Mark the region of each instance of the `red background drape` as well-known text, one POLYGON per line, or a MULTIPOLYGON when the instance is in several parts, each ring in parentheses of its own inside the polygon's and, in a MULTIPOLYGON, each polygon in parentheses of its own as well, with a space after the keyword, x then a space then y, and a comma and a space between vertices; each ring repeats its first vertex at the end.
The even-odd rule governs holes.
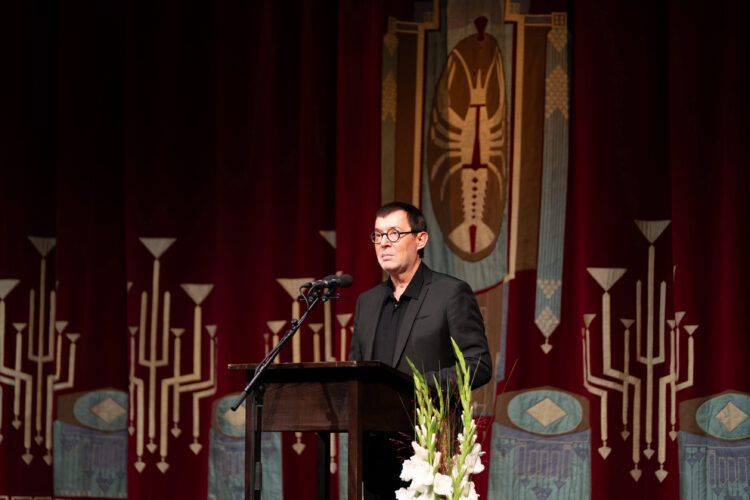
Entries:
MULTIPOLYGON (((12 324, 27 316, 29 289, 38 285, 39 260, 27 236, 56 237, 46 268, 51 288, 57 281, 57 317, 79 334, 74 392, 110 387, 128 391, 128 327, 138 323, 139 291, 150 290, 152 259, 139 237, 177 238, 161 259, 161 290, 171 290, 174 326, 190 330, 194 305, 180 289, 182 282, 214 285, 202 305, 204 324, 217 324, 217 398, 241 389, 243 376, 225 371, 226 363, 259 361, 264 353, 268 321, 289 319, 292 299, 275 281, 280 278, 319 277, 341 269, 356 278, 336 307, 335 313, 352 313, 357 294, 378 282, 381 276, 366 237, 380 199, 380 78, 382 38, 389 14, 408 19, 412 7, 401 2, 340 0, 338 4, 300 0, 293 2, 222 2, 212 6, 177 3, 11 4, 1 7, 0 48, 4 69, 0 87, 0 279, 22 280, 6 298, 5 367, 13 363, 12 324), (318 232, 336 230, 336 250, 318 232)), ((742 221, 749 212, 748 143, 748 40, 742 29, 749 7, 743 3, 672 2, 649 6, 581 0, 564 5, 572 19, 571 143, 561 326, 557 345, 569 344, 571 356, 534 366, 540 348, 523 334, 533 329, 535 276, 521 274, 509 284, 508 359, 521 361, 504 390, 554 384, 585 395, 580 376, 580 315, 598 307, 600 295, 584 268, 618 266, 640 270, 622 278, 629 289, 644 266, 633 219, 667 219, 668 259, 660 262, 660 278, 671 279, 672 265, 677 266, 670 310, 690 311, 699 326, 695 383, 678 397, 687 399, 732 389, 750 393, 744 313, 750 306, 744 286, 749 280, 750 236, 742 221)), ((206 498, 210 403, 201 405, 202 454, 189 452, 191 420, 185 417, 180 438, 169 439, 169 471, 161 473, 152 454, 143 473, 134 472, 134 439, 129 439, 128 494, 130 498, 206 498)), ((3 385, 0 454, 0 495, 52 495, 53 469, 41 460, 42 448, 33 444, 31 465, 21 462, 22 433, 11 429, 12 386, 3 385)), ((677 466, 663 483, 647 472, 638 483, 626 481, 629 454, 614 454, 605 461, 592 459, 592 498, 679 497, 677 466)), ((305 454, 283 453, 285 498, 312 498, 314 438, 304 435, 305 454)), ((312 360, 312 339, 309 334, 301 338, 304 360, 312 360)), ((592 440, 598 430, 598 405, 591 404, 592 440)), ((338 324, 334 322, 334 356, 339 357, 338 324)), ((283 437, 286 450, 296 441, 293 435, 283 437)), ((671 447, 668 460, 676 462, 676 448, 671 447)))

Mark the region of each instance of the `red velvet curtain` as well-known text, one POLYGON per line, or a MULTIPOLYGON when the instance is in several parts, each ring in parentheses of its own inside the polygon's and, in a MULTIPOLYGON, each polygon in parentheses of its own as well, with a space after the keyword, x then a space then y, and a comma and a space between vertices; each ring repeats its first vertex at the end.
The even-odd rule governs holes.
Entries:
MULTIPOLYGON (((635 290, 635 280, 647 276, 646 242, 633 220, 671 220, 656 242, 655 280, 667 283, 667 318, 684 311, 684 323, 699 325, 693 336, 695 343, 694 383, 677 394, 677 402, 730 390, 746 392, 750 389, 750 372, 746 371, 748 340, 742 332, 742 313, 750 304, 743 289, 750 273, 741 256, 748 254, 748 234, 743 220, 749 212, 747 167, 748 143, 745 139, 748 98, 741 89, 747 88, 748 39, 739 24, 749 11, 745 3, 729 2, 713 5, 690 2, 656 3, 645 9, 639 4, 577 1, 574 9, 572 107, 573 111, 572 166, 569 184, 565 272, 568 291, 563 296, 564 330, 573 342, 583 327, 582 314, 598 312, 601 290, 585 270, 589 267, 622 267, 628 269, 616 286, 625 291, 635 290)), ((634 467, 629 452, 614 452, 604 461, 597 453, 600 413, 596 398, 591 398, 592 458, 592 498, 679 498, 680 490, 677 443, 667 438, 666 477, 661 482, 655 474, 658 456, 647 460, 641 453, 643 474, 637 483, 624 474, 634 467)), ((612 290, 612 309, 621 315, 634 314, 634 295, 612 290)), ((687 378, 687 345, 681 345, 680 380, 687 378)), ((610 427, 610 442, 620 442, 619 429, 610 427)), ((592 356, 592 370, 601 374, 602 362, 592 356)), ((601 352, 601 342, 592 340, 592 353, 601 352)), ((613 414, 621 409, 615 401, 613 414)))
MULTIPOLYGON (((56 291, 55 320, 68 322, 62 332, 81 335, 74 342, 62 334, 61 380, 67 378, 69 348, 75 342, 75 383, 52 398, 109 387, 129 391, 132 329, 140 326, 142 292, 152 299, 155 257, 140 238, 175 238, 159 256, 159 294, 171 292, 171 327, 184 329, 183 372, 193 371, 191 342, 197 301, 181 285, 212 285, 200 304, 203 380, 208 376, 211 340, 205 327, 215 324, 215 395, 199 401, 199 453, 191 452, 193 415, 189 395, 183 396, 179 437, 168 437, 169 450, 163 456, 157 431, 154 453, 144 451, 142 473, 133 468, 139 458, 135 436, 128 437, 127 492, 130 498, 206 498, 208 486, 208 447, 212 400, 240 390, 244 376, 226 371, 227 363, 259 361, 268 345, 269 321, 288 320, 293 299, 278 283, 278 278, 320 277, 340 269, 355 276, 355 284, 335 307, 334 315, 353 313, 356 295, 381 279, 367 236, 380 196, 380 73, 382 36, 388 14, 406 18, 404 3, 343 1, 335 4, 299 0, 294 2, 223 2, 208 7, 181 3, 11 4, 2 7, 0 41, 4 77, 0 79, 0 281, 5 314, 3 368, 15 366, 16 324, 29 328, 30 291, 39 305, 41 248, 46 250, 44 333, 37 323, 32 334, 48 347, 49 292, 56 291), (319 231, 336 230, 336 250, 319 231)), ((563 313, 556 350, 569 348, 569 355, 538 365, 539 342, 527 342, 524 332, 533 331, 535 276, 520 275, 509 285, 508 368, 520 359, 506 390, 551 384, 581 394, 581 316, 600 307, 601 293, 586 267, 628 267, 619 285, 629 290, 647 270, 642 255, 648 250, 633 219, 671 220, 659 241, 658 278, 674 284, 668 294, 669 312, 685 311, 696 325, 695 383, 678 396, 682 400, 732 389, 750 393, 743 314, 750 306, 743 287, 750 277, 744 258, 750 250, 750 237, 742 222, 748 211, 747 71, 748 44, 742 28, 749 8, 739 1, 712 5, 678 2, 648 6, 578 0, 571 7, 573 44, 571 154, 566 230, 563 313)), ((3 371, 0 455, 0 495, 52 496, 54 467, 45 463, 44 425, 36 432, 37 404, 43 418, 47 403, 32 401, 30 444, 26 450, 23 398, 19 412, 23 426, 14 429, 14 376, 3 371)), ((626 480, 631 456, 619 452, 598 458, 599 407, 591 397, 593 498, 679 497, 679 473, 674 464, 663 482, 655 478, 653 462, 638 482, 626 480)), ((290 451, 298 438, 288 434, 283 439, 284 498, 313 498, 314 437, 302 435, 303 454, 290 451)), ((22 372, 36 375, 38 365, 25 354, 32 331, 22 330, 22 372)), ((309 330, 300 339, 303 360, 312 360, 313 342, 309 330)), ((340 358, 338 320, 334 319, 333 356, 340 358)), ((612 308, 632 309, 632 299, 615 297, 612 308)), ((676 464, 676 445, 670 445, 666 462, 676 464)), ((44 377, 56 371, 53 363, 42 364, 44 377)), ((170 377, 172 367, 158 368, 160 378, 170 377)), ((136 375, 147 380, 149 370, 138 366, 136 375)), ((281 361, 291 361, 291 350, 283 351, 281 361)), ((323 322, 321 310, 310 321, 323 322)), ((601 372, 601 359, 591 369, 601 372)))

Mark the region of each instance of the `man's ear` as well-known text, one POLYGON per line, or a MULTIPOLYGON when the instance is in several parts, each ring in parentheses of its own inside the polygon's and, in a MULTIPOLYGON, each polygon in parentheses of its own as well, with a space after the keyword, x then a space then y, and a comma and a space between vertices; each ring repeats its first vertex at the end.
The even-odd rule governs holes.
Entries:
POLYGON ((420 250, 424 248, 429 238, 429 236, 427 232, 422 232, 417 234, 417 244, 418 242, 417 250, 420 250))

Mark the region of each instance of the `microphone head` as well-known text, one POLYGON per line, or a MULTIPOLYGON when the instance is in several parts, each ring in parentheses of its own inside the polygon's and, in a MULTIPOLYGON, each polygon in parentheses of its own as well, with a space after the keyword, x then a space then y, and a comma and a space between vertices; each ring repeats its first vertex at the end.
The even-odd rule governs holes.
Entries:
POLYGON ((352 286, 353 282, 353 278, 351 275, 347 274, 343 274, 343 275, 336 277, 337 286, 341 288, 346 288, 352 286))

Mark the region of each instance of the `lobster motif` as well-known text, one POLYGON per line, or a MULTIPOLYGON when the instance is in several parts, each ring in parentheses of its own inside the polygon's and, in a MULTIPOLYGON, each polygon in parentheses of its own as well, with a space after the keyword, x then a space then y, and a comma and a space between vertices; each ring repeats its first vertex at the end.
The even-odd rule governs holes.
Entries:
POLYGON ((437 219, 450 249, 462 259, 473 262, 481 260, 492 252, 499 237, 507 192, 507 137, 505 81, 500 49, 495 38, 484 33, 487 19, 481 18, 476 22, 479 34, 462 39, 449 55, 437 86, 431 112, 427 157, 431 198, 437 219))

